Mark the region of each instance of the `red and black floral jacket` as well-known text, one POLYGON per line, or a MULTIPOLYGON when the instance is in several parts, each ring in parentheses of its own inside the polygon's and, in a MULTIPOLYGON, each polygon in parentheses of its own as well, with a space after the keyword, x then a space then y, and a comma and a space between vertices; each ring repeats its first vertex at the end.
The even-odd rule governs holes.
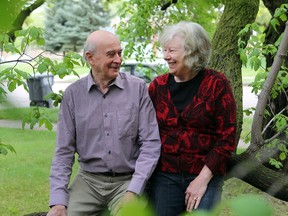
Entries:
POLYGON ((198 91, 191 102, 185 108, 180 114, 174 104, 169 91, 168 82, 169 73, 162 75, 154 79, 149 86, 149 93, 155 107, 160 133, 162 145, 162 150, 157 169, 164 172, 198 174, 206 163, 214 175, 224 175, 226 172, 226 163, 231 154, 235 149, 236 145, 235 141, 236 131, 236 105, 231 88, 227 79, 222 73, 209 69, 203 69, 204 77, 201 83, 198 91))

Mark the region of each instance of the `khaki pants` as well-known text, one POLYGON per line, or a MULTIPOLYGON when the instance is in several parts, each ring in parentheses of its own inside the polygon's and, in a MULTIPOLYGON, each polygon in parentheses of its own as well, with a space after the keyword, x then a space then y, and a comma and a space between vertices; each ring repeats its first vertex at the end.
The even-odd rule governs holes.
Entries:
POLYGON ((112 211, 117 205, 120 201, 124 194, 125 194, 132 177, 132 175, 119 176, 115 177, 106 176, 99 174, 95 174, 84 171, 80 169, 78 173, 75 177, 69 189, 69 199, 67 211, 68 211, 68 216, 97 216, 102 214, 106 210, 112 211))

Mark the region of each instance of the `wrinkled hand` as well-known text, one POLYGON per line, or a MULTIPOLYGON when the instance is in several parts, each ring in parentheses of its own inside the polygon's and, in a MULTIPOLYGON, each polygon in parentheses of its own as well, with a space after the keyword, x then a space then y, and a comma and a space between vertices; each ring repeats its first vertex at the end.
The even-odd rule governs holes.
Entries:
POLYGON ((203 179, 196 177, 193 181, 192 180, 186 190, 185 202, 186 206, 186 211, 191 212, 192 212, 193 209, 197 209, 200 203, 202 198, 206 191, 209 181, 203 181, 203 179))
POLYGON ((121 198, 121 200, 114 210, 112 211, 112 215, 115 216, 116 216, 123 207, 124 206, 128 203, 132 201, 133 201, 138 198, 137 194, 133 193, 134 192, 127 191, 125 195, 121 198))
POLYGON ((62 205, 56 205, 52 207, 48 213, 47 216, 67 216, 66 207, 62 205))

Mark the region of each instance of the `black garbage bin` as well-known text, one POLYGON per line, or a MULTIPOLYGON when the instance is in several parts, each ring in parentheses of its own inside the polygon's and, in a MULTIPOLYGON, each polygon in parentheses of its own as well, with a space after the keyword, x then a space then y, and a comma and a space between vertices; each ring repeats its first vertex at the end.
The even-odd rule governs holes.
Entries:
POLYGON ((44 97, 45 96, 53 91, 51 89, 54 82, 54 76, 52 75, 46 75, 40 74, 42 75, 37 75, 27 79, 27 82, 29 90, 30 106, 37 106, 46 107, 48 108, 53 107, 53 103, 52 100, 45 100, 44 97))

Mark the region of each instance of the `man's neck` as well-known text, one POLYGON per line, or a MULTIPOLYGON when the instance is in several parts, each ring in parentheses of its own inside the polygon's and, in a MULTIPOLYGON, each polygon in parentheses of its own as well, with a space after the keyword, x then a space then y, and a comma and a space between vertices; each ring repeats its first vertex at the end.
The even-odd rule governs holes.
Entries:
POLYGON ((98 74, 93 74, 92 72, 92 76, 96 85, 97 85, 99 90, 104 94, 108 92, 109 88, 110 83, 111 85, 112 80, 109 80, 105 79, 105 77, 97 75, 98 74))

